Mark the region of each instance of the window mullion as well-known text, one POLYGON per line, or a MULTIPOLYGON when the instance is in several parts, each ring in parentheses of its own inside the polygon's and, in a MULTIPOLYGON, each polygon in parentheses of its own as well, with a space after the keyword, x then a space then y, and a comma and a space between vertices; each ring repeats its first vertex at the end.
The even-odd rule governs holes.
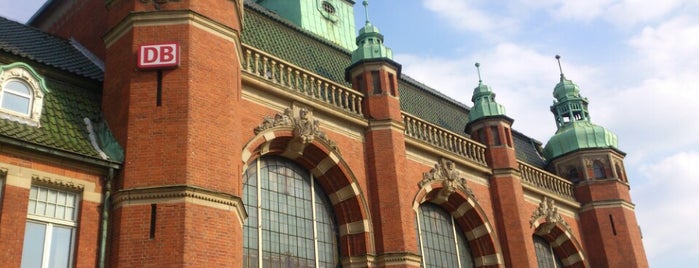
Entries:
POLYGON ((424 249, 424 242, 422 238, 422 230, 421 221, 422 213, 420 208, 418 205, 417 215, 418 235, 418 239, 420 244, 420 248, 422 267, 426 267, 424 249))
POLYGON ((453 237, 453 239, 456 251, 456 255, 457 259, 458 267, 461 268, 462 265, 461 264, 459 248, 456 230, 456 224, 454 218, 452 217, 454 216, 450 217, 452 225, 453 237))
POLYGON ((43 251, 42 264, 42 268, 47 268, 49 267, 50 253, 51 255, 50 247, 52 240, 53 224, 51 223, 47 223, 46 226, 46 231, 44 239, 43 251))
POLYGON ((318 241, 317 221, 315 197, 315 190, 314 181, 312 175, 309 174, 311 191, 311 202, 312 214, 313 236, 314 251, 315 261, 315 266, 320 268, 319 264, 318 241))
POLYGON ((262 234, 263 234, 262 227, 263 218, 262 215, 262 197, 261 184, 262 186, 261 179, 261 162, 259 158, 256 161, 256 170, 257 168, 256 177, 256 187, 257 195, 256 193, 257 205, 257 221, 258 243, 258 267, 263 267, 263 247, 262 243, 263 239, 262 234))

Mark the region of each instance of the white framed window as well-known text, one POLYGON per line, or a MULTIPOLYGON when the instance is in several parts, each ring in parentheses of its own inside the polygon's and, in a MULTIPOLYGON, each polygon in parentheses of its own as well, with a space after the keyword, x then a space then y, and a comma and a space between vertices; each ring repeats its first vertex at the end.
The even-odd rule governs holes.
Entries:
POLYGON ((252 163, 245 173, 243 191, 243 201, 249 216, 244 225, 243 267, 339 267, 338 229, 330 201, 309 172, 289 160, 279 157, 264 157, 252 163))
POLYGON ((0 95, 0 107, 7 110, 23 115, 29 116, 33 100, 31 91, 28 85, 24 82, 20 80, 16 79, 11 79, 4 84, 2 91, 2 95, 0 95))
POLYGON ((33 185, 30 190, 27 219, 23 247, 21 268, 49 268, 72 267, 77 227, 77 219, 79 199, 78 193, 33 185))
POLYGON ((453 217, 441 207, 431 203, 425 203, 420 205, 416 225, 417 225, 419 249, 422 256, 422 267, 443 267, 466 268, 475 267, 474 260, 466 238, 456 224, 453 217))
POLYGON ((44 96, 48 91, 43 78, 30 66, 24 63, 18 62, 3 66, 0 66, 0 118, 4 118, 34 126, 40 126, 40 118, 43 105, 44 96))

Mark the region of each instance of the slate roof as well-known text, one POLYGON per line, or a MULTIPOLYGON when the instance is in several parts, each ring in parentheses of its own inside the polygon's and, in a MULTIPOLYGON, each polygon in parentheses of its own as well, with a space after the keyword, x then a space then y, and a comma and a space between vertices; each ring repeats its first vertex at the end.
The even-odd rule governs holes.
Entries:
POLYGON ((63 152, 71 153, 90 158, 101 159, 98 153, 91 144, 88 131, 83 118, 87 117, 94 121, 101 119, 101 91, 99 87, 103 72, 95 65, 80 51, 70 44, 70 42, 42 32, 36 29, 4 18, 0 18, 0 57, 0 65, 21 61, 33 67, 43 78, 49 91, 44 98, 40 127, 35 127, 7 119, 0 119, 0 137, 63 152), (85 80, 87 85, 91 84, 98 85, 92 87, 80 86, 63 80, 50 73, 51 69, 56 69, 69 72, 75 75, 77 79, 85 80))
POLYGON ((0 51, 16 55, 40 63, 84 77, 99 81, 103 80, 103 72, 97 64, 93 63, 89 57, 85 56, 84 51, 67 40, 42 32, 36 28, 30 27, 20 23, 0 17, 0 51))
MULTIPOLYGON (((298 66, 318 74, 345 86, 352 87, 344 78, 345 68, 351 65, 351 52, 333 44, 295 25, 252 1, 246 0, 245 4, 247 9, 244 16, 244 25, 242 35, 242 42, 290 62, 298 66)), ((453 132, 468 136, 464 131, 468 118, 470 107, 451 98, 413 79, 402 73, 399 82, 399 89, 401 109, 406 112, 453 132)), ((513 131, 513 137, 518 159, 538 167, 543 167, 547 163, 539 155, 538 150, 542 144, 521 133, 513 131)))

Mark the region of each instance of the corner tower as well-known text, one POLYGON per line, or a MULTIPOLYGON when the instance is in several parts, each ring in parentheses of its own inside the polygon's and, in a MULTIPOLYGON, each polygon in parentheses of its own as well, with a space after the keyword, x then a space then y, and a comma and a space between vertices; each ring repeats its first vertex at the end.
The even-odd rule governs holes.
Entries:
MULTIPOLYGON (((582 204, 579 214, 580 222, 588 258, 592 267, 648 267, 646 256, 642 245, 641 236, 629 192, 629 184, 624 167, 623 161, 625 154, 618 149, 617 136, 608 130, 591 122, 588 108, 589 100, 580 95, 580 88, 570 80, 566 79, 561 69, 561 80, 555 87, 553 95, 555 99, 551 109, 554 115, 558 130, 545 146, 544 154, 549 162, 549 169, 574 183, 576 199, 582 204)), ((556 55, 557 59, 560 67, 560 56, 556 55)))
POLYGON ((415 228, 415 214, 412 208, 412 199, 403 193, 414 185, 405 179, 407 170, 404 128, 401 116, 398 87, 398 79, 402 67, 392 60, 392 51, 383 44, 384 38, 378 28, 370 23, 368 15, 368 0, 362 3, 365 7, 366 22, 356 39, 357 49, 352 52, 352 64, 346 68, 345 75, 346 80, 351 83, 354 89, 363 93, 365 97, 362 104, 363 112, 369 123, 365 131, 365 143, 368 189, 368 194, 371 206, 372 217, 375 234, 375 241, 378 267, 389 266, 390 259, 404 259, 404 263, 396 267, 420 267, 415 228), (385 219, 403 219, 395 224, 385 224, 385 219))
POLYGON ((103 90, 103 111, 117 140, 125 147, 124 166, 119 175, 112 201, 110 267, 242 267, 242 223, 246 216, 240 197, 242 184, 241 143, 236 137, 243 136, 237 119, 241 105, 240 36, 243 7, 243 0, 199 0, 195 1, 153 0, 107 0, 106 69, 103 90))
POLYGON ((498 235, 507 267, 517 266, 522 267, 536 267, 536 257, 528 223, 524 218, 512 215, 526 215, 524 194, 513 142, 511 127, 514 120, 506 116, 505 107, 495 101, 495 94, 488 85, 483 84, 480 73, 480 64, 476 63, 479 79, 478 86, 474 89, 472 99, 474 105, 469 112, 469 120, 465 128, 466 133, 470 134, 473 139, 486 145, 486 160, 493 173, 490 179, 490 190, 496 219, 500 219, 496 224, 498 235))
POLYGON ((271 10, 305 30, 309 31, 350 51, 356 48, 354 41, 355 33, 355 24, 353 7, 355 2, 351 0, 255 0, 258 4, 271 10))

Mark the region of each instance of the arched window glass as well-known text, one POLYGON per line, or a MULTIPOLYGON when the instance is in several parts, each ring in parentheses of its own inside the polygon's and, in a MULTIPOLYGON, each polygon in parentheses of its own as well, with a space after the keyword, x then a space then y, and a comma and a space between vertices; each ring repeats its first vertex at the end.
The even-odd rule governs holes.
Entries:
POLYGON ((579 180, 578 172, 576 168, 572 167, 574 168, 570 168, 568 172, 568 179, 572 182, 578 182, 579 180))
POLYGON ((593 164, 594 177, 597 179, 601 179, 606 177, 604 167, 600 161, 595 161, 593 164))
POLYGON ((249 217, 244 225, 244 267, 336 267, 339 261, 338 252, 338 234, 331 203, 315 181, 307 171, 288 160, 281 158, 272 157, 259 159, 250 165, 245 174, 243 189, 243 201, 249 217))
POLYGON ((10 80, 3 86, 1 99, 1 107, 5 109, 25 115, 29 115, 31 105, 32 97, 31 91, 29 86, 22 82, 14 79, 10 80))
POLYGON ((548 242, 543 238, 535 235, 533 238, 537 260, 538 266, 540 268, 562 268, 563 266, 561 260, 554 254, 553 250, 548 242))
POLYGON ((452 216, 441 208, 431 203, 423 203, 419 208, 418 222, 419 246, 422 255, 423 267, 449 267, 462 268, 475 267, 473 259, 468 243, 463 234, 456 225, 452 216))

